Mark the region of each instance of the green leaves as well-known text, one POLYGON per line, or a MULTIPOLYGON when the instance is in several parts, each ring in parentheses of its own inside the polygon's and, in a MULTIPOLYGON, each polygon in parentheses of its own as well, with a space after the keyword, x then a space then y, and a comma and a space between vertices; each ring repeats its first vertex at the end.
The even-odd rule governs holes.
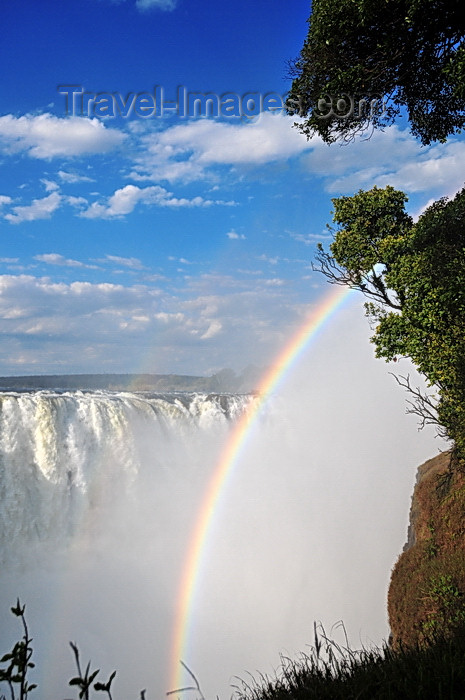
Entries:
POLYGON ((395 309, 401 309, 402 295, 397 293, 393 294, 395 287, 389 286, 387 276, 392 273, 394 261, 408 249, 412 220, 403 207, 407 199, 405 194, 390 187, 383 189, 375 187, 367 192, 361 191, 352 197, 342 197, 332 200, 334 208, 333 219, 340 226, 330 247, 330 253, 326 253, 319 246, 317 257, 321 265, 321 269, 333 282, 346 284, 359 289, 372 299, 395 309), (332 268, 334 275, 328 274, 332 268))
MULTIPOLYGON (((374 188, 368 192, 361 191, 352 197, 341 197, 333 200, 335 223, 339 225, 328 253, 319 245, 317 255, 321 270, 331 283, 347 285, 360 290, 369 300, 365 307, 367 314, 376 326, 372 340, 376 348, 376 355, 389 361, 404 356, 409 356, 431 385, 438 388, 437 422, 445 436, 454 440, 459 458, 465 461, 465 189, 451 201, 440 199, 426 210, 415 224, 405 211, 406 196, 392 187, 374 188)), ((427 415, 415 410, 425 422, 431 422, 431 399, 426 397, 427 415)))
POLYGON ((459 131, 465 124, 465 45, 461 3, 444 0, 390 0, 386 3, 366 0, 313 0, 308 34, 299 56, 290 70, 294 78, 287 102, 288 113, 295 114, 295 104, 300 106, 300 116, 307 118, 295 125, 309 138, 317 133, 328 144, 338 139, 352 140, 356 134, 372 128, 382 128, 393 123, 403 110, 407 112, 412 132, 425 144, 435 141, 445 141, 448 136, 459 131), (329 95, 334 105, 343 94, 353 97, 351 107, 341 114, 334 109, 322 116, 317 108, 319 99, 329 95), (374 109, 371 101, 374 97, 377 101, 374 109))

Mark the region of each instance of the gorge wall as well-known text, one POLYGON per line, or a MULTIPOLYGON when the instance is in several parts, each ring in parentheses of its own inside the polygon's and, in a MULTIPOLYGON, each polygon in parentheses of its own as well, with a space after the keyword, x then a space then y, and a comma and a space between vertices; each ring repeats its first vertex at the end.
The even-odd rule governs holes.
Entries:
POLYGON ((419 467, 411 505, 408 540, 393 570, 388 595, 388 611, 393 647, 422 645, 437 634, 449 635, 465 624, 465 474, 451 464, 452 457, 451 452, 444 452, 426 462, 419 467))

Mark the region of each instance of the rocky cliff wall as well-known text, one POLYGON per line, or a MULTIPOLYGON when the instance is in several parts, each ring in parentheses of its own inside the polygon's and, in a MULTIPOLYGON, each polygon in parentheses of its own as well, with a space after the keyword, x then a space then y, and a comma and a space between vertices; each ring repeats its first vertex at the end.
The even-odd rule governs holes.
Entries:
POLYGON ((410 512, 410 520, 407 543, 393 570, 388 596, 388 613, 394 647, 422 645, 437 634, 451 634, 457 629, 465 625, 465 474, 451 465, 451 452, 445 452, 419 466, 410 512))

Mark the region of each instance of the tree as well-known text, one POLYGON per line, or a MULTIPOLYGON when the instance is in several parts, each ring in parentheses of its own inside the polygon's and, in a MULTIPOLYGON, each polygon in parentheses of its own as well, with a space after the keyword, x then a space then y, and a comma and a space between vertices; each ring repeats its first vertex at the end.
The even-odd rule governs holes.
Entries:
POLYGON ((414 135, 419 137, 424 145, 436 140, 443 141, 450 135, 460 130, 465 125, 465 14, 461 0, 313 0, 308 35, 299 57, 290 67, 294 79, 287 103, 288 113, 307 117, 305 121, 295 125, 308 137, 318 133, 328 144, 340 138, 351 139, 358 132, 389 125, 405 109, 414 135))
POLYGON ((372 341, 375 345, 377 357, 393 360, 400 356, 409 357, 436 390, 437 401, 420 393, 410 385, 408 378, 399 381, 414 395, 412 410, 420 415, 423 423, 435 422, 443 428, 443 434, 454 441, 458 457, 465 463, 465 188, 451 201, 440 199, 427 209, 415 224, 405 210, 406 195, 389 186, 383 189, 375 187, 369 191, 360 191, 354 196, 333 199, 333 221, 339 225, 328 253, 319 243, 317 257, 319 268, 332 283, 346 285, 358 289, 367 297, 366 312, 376 326, 372 341))

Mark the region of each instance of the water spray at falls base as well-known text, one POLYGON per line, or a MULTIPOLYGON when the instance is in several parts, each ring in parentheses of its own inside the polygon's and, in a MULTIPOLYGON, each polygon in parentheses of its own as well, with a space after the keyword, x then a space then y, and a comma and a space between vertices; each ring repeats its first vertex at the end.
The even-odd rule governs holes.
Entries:
MULTIPOLYGON (((185 570, 186 550, 209 484, 250 397, 167 397, 163 406, 145 395, 100 393, 1 395, 1 510, 2 556, 0 611, 3 653, 17 633, 8 610, 19 594, 27 609, 37 664, 35 700, 71 697, 66 683, 75 672, 67 641, 77 642, 84 659, 90 658, 104 675, 117 668, 114 697, 130 699, 147 687, 147 700, 160 699, 172 688, 173 634, 179 603, 179 584, 185 570)), ((430 432, 418 435, 415 420, 405 416, 404 398, 382 364, 374 360, 361 310, 350 305, 324 331, 281 388, 261 409, 211 530, 183 660, 195 671, 206 697, 229 697, 234 677, 257 671, 270 672, 278 665, 280 651, 294 656, 312 641, 313 620, 321 620, 327 628, 343 618, 352 643, 379 641, 387 635, 385 600, 390 570, 405 540, 409 502, 417 465, 439 449, 430 432)))

